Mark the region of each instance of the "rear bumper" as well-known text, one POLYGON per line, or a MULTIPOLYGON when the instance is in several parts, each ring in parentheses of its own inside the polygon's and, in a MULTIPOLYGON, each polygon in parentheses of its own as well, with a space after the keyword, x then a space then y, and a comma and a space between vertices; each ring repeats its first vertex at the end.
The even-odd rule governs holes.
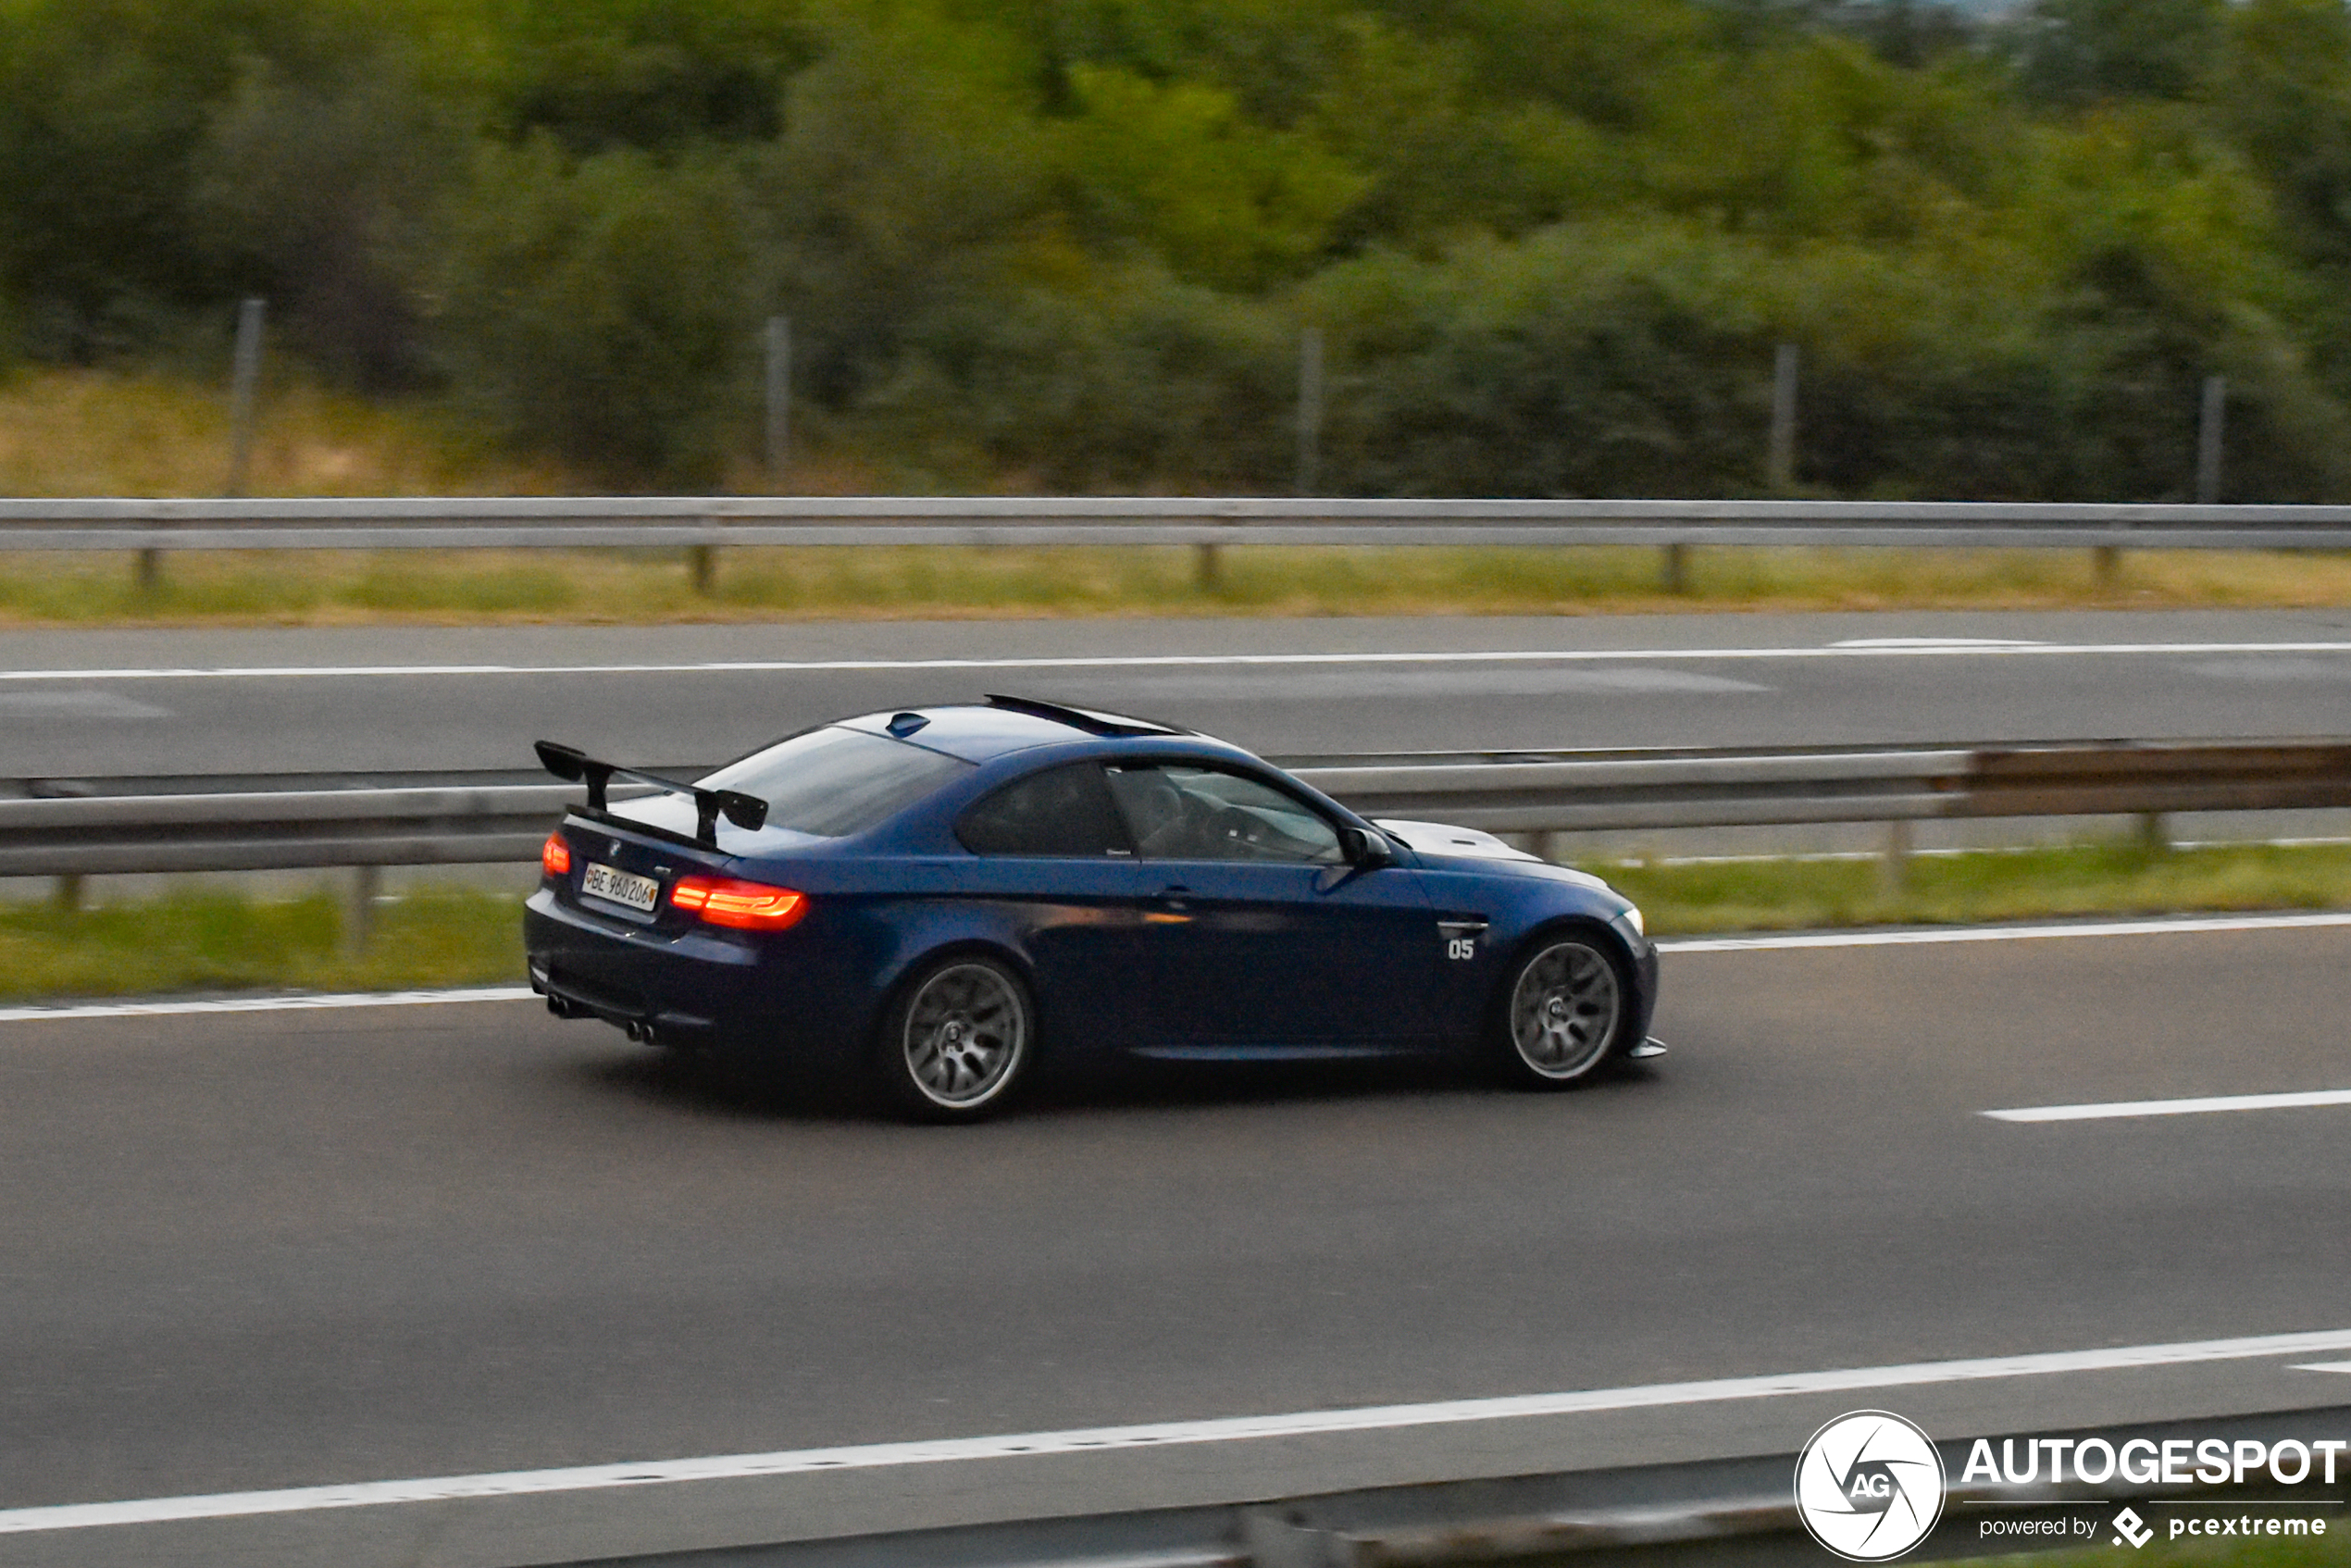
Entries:
POLYGON ((647 1043, 713 1047, 756 1056, 812 1060, 837 1059, 856 1037, 856 1011, 801 965, 785 963, 761 945, 703 933, 665 936, 598 917, 559 902, 553 891, 542 887, 525 905, 524 930, 529 983, 558 1017, 600 1019, 647 1043))
POLYGON ((628 1038, 651 1044, 699 1044, 715 1040, 720 1033, 716 1019, 658 1004, 643 995, 610 992, 572 971, 533 960, 528 969, 532 990, 546 998, 550 1012, 562 1018, 595 1017, 622 1028, 628 1038))

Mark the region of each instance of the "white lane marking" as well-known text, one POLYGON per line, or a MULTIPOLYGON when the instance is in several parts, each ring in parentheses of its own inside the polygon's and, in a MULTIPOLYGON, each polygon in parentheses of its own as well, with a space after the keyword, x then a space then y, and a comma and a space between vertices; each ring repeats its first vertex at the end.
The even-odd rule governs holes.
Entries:
POLYGON ((1663 953, 1691 953, 1822 948, 1847 948, 2229 932, 2351 927, 2351 910, 2305 914, 2241 915, 1989 927, 1962 927, 1855 931, 1813 931, 1748 937, 1704 938, 1661 940, 1655 945, 1663 953))
POLYGON ((2351 1090, 2320 1090, 2019 1108, 1983 1112, 1984 1116, 2014 1123, 2036 1123, 2195 1114, 2213 1113, 2351 1105, 2351 1090))
POLYGON ((830 1470, 894 1468, 924 1464, 1327 1435, 1694 1404, 1785 1396, 2298 1355, 2351 1349, 2351 1331, 2338 1330, 2213 1340, 1927 1363, 1593 1390, 974 1437, 879 1444, 97 1503, 53 1505, 0 1511, 0 1533, 59 1530, 353 1507, 782 1475, 830 1470))
POLYGON ((367 1008, 457 1002, 476 1002, 531 1000, 535 994, 526 986, 504 986, 375 993, 332 993, 0 1008, 0 1023, 335 1009, 367 1008))
POLYGON ((2340 1362, 2303 1363, 2293 1366, 2291 1370, 2303 1370, 2351 1374, 2351 1361, 2340 1362))
POLYGON ((748 660, 544 666, 490 664, 25 669, 0 670, 0 681, 313 678, 403 678, 447 676, 505 676, 1091 669, 1493 663, 1586 663, 1817 659, 2351 653, 2351 641, 2065 644, 1939 642, 1892 645, 1596 650, 1382 652, 897 659, 748 660))
POLYGON ((1829 646, 1847 649, 1927 648, 2001 648, 2046 647, 2050 644, 2034 640, 1955 637, 1894 637, 1842 640, 1829 646))

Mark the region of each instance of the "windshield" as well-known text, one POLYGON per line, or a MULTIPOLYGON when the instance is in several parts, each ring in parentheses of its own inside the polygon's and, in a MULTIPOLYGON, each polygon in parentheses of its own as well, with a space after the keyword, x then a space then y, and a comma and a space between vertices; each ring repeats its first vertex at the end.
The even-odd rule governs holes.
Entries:
POLYGON ((767 803, 766 825, 825 837, 843 837, 872 828, 976 765, 891 739, 835 726, 795 736, 716 771, 700 781, 703 788, 736 790, 767 803))

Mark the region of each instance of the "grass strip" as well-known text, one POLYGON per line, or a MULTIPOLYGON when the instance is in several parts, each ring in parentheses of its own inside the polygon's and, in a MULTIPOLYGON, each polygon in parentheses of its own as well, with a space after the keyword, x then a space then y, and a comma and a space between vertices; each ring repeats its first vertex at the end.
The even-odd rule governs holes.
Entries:
MULTIPOLYGON (((2325 1537, 2258 1540, 2156 1540, 2142 1550, 2108 1546, 2059 1552, 1989 1556, 1972 1555, 1960 1561, 2018 1568, 2115 1568, 2125 1562, 2139 1568, 2351 1568, 2351 1520, 2331 1512, 2325 1537)), ((2219 1502, 2196 1512, 2226 1516, 2228 1503, 2219 1502)), ((1941 1562, 1954 1559, 1922 1556, 1919 1562, 1941 1562)))
POLYGON ((696 591, 686 550, 312 552, 187 552, 167 554, 159 584, 140 587, 131 553, 30 553, 0 557, 0 624, 31 628, 135 625, 628 624, 910 617, 1585 614, 1839 610, 2337 606, 2351 604, 2351 554, 2153 551, 2126 555, 2113 582, 2097 577, 2088 551, 1701 548, 1689 552, 1686 591, 1666 592, 1659 548, 1634 546, 1506 547, 1225 547, 1216 583, 1203 587, 1188 547, 729 547, 721 551, 710 593, 696 591))
POLYGON ((367 991, 496 984, 523 978, 518 898, 472 890, 435 889, 379 904, 368 941, 355 953, 342 948, 342 901, 326 890, 291 901, 261 901, 228 888, 193 886, 150 900, 72 911, 41 903, 0 904, 0 1001, 27 1002, 168 993, 275 989, 367 991))
MULTIPOLYGON (((1903 888, 1885 889, 1874 862, 1784 859, 1690 864, 1613 862, 1589 865, 1640 903, 1654 936, 1880 925, 1993 922, 2059 916, 2351 907, 2351 845, 2232 845, 2171 850, 2095 845, 1912 858, 1903 888)), ((165 993, 255 989, 378 990, 510 983, 523 978, 518 896, 471 890, 426 890, 378 906, 370 940, 355 953, 342 945, 342 901, 328 890, 292 901, 261 902, 236 890, 195 884, 151 900, 73 911, 36 902, 0 905, 0 1001, 19 1002, 165 993)))
POLYGON ((1911 856, 1896 886, 1887 885, 1884 865, 1874 859, 1783 859, 1680 863, 1618 861, 1586 865, 1639 903, 1653 935, 1687 934, 1888 925, 1985 923, 2051 917, 2351 907, 2351 845, 2219 845, 2163 850, 2136 843, 2092 843, 2028 850, 1911 856))

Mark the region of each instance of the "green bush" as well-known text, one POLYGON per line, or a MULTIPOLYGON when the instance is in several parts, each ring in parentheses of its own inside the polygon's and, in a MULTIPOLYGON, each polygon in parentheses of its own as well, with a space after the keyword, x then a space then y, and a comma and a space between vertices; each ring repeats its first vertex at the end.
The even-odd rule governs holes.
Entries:
POLYGON ((893 416, 909 430, 943 426, 965 430, 988 464, 1061 490, 1148 490, 1176 482, 1212 493, 1287 489, 1292 459, 1297 328, 1289 313, 1177 281, 1140 266, 1097 278, 1083 292, 1029 287, 1004 300, 976 300, 927 313, 911 331, 899 379, 866 401, 866 408, 893 416))
POLYGON ((715 478, 724 455, 731 394, 753 331, 740 185, 728 163, 712 155, 669 162, 628 148, 575 158, 544 134, 516 147, 484 146, 451 231, 440 330, 454 386, 466 400, 521 441, 545 446, 619 484, 639 478, 701 485, 715 478))

